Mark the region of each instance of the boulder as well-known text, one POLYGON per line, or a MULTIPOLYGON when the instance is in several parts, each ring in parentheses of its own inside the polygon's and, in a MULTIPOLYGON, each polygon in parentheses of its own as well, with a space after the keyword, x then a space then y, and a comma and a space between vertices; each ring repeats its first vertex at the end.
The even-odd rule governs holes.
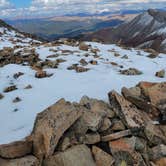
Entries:
POLYGON ((0 157, 12 159, 15 158, 22 157, 26 155, 31 153, 32 151, 32 142, 27 140, 23 141, 19 141, 8 144, 0 145, 0 157))
POLYGON ((99 100, 87 97, 88 96, 83 96, 80 101, 80 105, 82 105, 89 109, 90 109, 91 112, 100 113, 98 114, 108 117, 106 118, 111 118, 115 117, 115 113, 112 109, 109 104, 101 100, 99 100))
POLYGON ((124 87, 123 89, 122 87, 122 93, 124 97, 138 108, 150 114, 151 116, 149 117, 153 118, 158 117, 159 113, 159 112, 156 108, 155 106, 154 106, 149 102, 142 97, 141 90, 139 87, 136 87, 128 89, 124 87))
POLYGON ((155 161, 160 159, 161 158, 166 157, 166 145, 162 144, 158 145, 154 147, 150 150, 149 157, 152 161, 155 161))
POLYGON ((0 158, 0 166, 40 166, 38 159, 35 157, 30 155, 28 156, 23 157, 21 158, 15 159, 11 159, 9 160, 0 158))
POLYGON ((82 42, 79 44, 79 49, 84 51, 88 51, 89 47, 86 43, 82 42))
POLYGON ((166 137, 160 129, 160 127, 151 123, 152 122, 148 122, 144 129, 144 134, 148 141, 148 143, 150 146, 154 145, 152 146, 156 145, 161 144, 166 144, 166 137))
POLYGON ((89 145, 95 144, 99 142, 100 142, 100 135, 97 133, 88 133, 88 135, 87 133, 83 139, 83 143, 89 145))
POLYGON ((45 71, 40 70, 36 72, 35 77, 38 78, 43 78, 52 76, 52 74, 49 74, 45 71))
POLYGON ((121 120, 118 120, 114 121, 112 126, 111 129, 111 130, 115 132, 116 131, 120 131, 125 130, 125 126, 122 122, 121 120))
POLYGON ((94 157, 96 165, 97 166, 112 166, 114 162, 114 160, 112 156, 96 146, 93 146, 92 149, 92 153, 94 157))
POLYGON ((85 66, 89 64, 88 63, 85 59, 82 59, 79 61, 81 65, 85 66))
POLYGON ((77 73, 87 72, 89 69, 90 68, 86 68, 79 66, 77 66, 75 70, 76 70, 77 73))
POLYGON ((144 126, 146 117, 145 114, 143 116, 143 112, 142 112, 136 108, 133 104, 128 101, 122 96, 117 93, 118 92, 113 91, 108 94, 109 96, 110 103, 114 109, 114 110, 119 117, 120 117, 122 121, 129 129, 132 128, 139 128, 143 126, 144 126))
POLYGON ((130 139, 132 138, 123 138, 113 141, 109 142, 110 149, 112 154, 115 159, 115 165, 122 165, 122 163, 125 165, 133 165, 146 166, 146 165, 140 153, 136 152, 135 149, 134 142, 130 139))
POLYGON ((112 124, 110 119, 106 117, 103 119, 103 122, 99 130, 101 132, 103 132, 107 130, 111 127, 112 124))
POLYGON ((59 140, 67 129, 72 126, 73 123, 82 115, 81 108, 70 103, 65 101, 66 100, 62 99, 56 103, 48 108, 44 111, 38 114, 35 122, 34 127, 32 134, 33 140, 33 148, 35 156, 36 156, 40 159, 44 158, 42 157, 47 157, 53 154, 56 146, 57 146, 59 140))
POLYGON ((0 100, 4 98, 4 95, 0 93, 0 100))
POLYGON ((97 65, 99 63, 95 60, 91 60, 89 63, 93 65, 97 65))
POLYGON ((156 161, 155 160, 155 164, 158 166, 165 166, 166 164, 166 157, 164 157, 160 159, 156 161))
POLYGON ((133 68, 128 68, 130 69, 120 70, 121 75, 122 74, 125 75, 141 75, 143 73, 137 69, 133 68))
POLYGON ((61 152, 49 157, 50 158, 45 159, 43 163, 43 166, 95 166, 95 163, 92 157, 92 155, 89 148, 87 146, 83 145, 78 145, 70 148, 64 152, 61 152))
POLYGON ((7 93, 13 91, 17 89, 16 85, 11 85, 13 86, 6 87, 3 92, 7 93))
POLYGON ((164 78, 165 76, 165 70, 163 69, 164 70, 159 70, 161 71, 156 72, 155 76, 157 77, 164 78))

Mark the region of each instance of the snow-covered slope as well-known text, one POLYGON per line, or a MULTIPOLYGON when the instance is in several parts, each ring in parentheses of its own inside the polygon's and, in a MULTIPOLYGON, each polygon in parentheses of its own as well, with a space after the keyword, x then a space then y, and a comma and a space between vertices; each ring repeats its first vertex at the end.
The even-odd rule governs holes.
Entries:
POLYGON ((83 38, 87 39, 91 39, 96 38, 108 43, 120 43, 124 45, 136 47, 141 48, 152 48, 159 52, 166 52, 166 12, 162 11, 152 10, 154 9, 149 9, 149 10, 139 15, 129 22, 127 22, 117 27, 104 29, 86 36, 83 38))
POLYGON ((18 31, 7 24, 1 20, 0 21, 0 49, 4 48, 2 47, 6 47, 23 46, 30 46, 32 44, 40 43, 40 42, 31 38, 27 37, 28 34, 24 34, 18 31))
MULTIPOLYGON (((73 44, 67 44, 47 43, 33 44, 33 40, 28 38, 22 38, 21 35, 17 34, 13 31, 8 31, 4 32, 5 29, 1 28, 0 44, 2 49, 9 46, 14 48, 14 53, 10 57, 15 56, 20 58, 23 57, 30 57, 31 55, 38 56, 38 60, 27 59, 31 62, 19 61, 19 63, 15 64, 6 63, 0 67, 0 92, 1 96, 0 103, 0 144, 6 143, 24 138, 26 136, 31 132, 36 115, 47 107, 54 103, 61 98, 64 98, 70 101, 79 101, 83 95, 87 95, 90 97, 98 98, 107 101, 107 93, 112 89, 119 91, 123 86, 132 87, 140 81, 166 81, 166 77, 162 78, 155 77, 156 72, 163 69, 166 70, 166 54, 161 54, 157 57, 153 59, 148 57, 149 53, 133 49, 127 50, 114 45, 109 45, 92 42, 86 43, 90 49, 87 51, 80 50, 77 41, 73 44), (122 75, 120 71, 129 68, 136 68, 143 73, 139 75, 122 75), (47 74, 53 74, 48 77, 42 78, 36 78, 35 76, 37 71, 41 72, 42 70, 47 72, 47 74), (81 73, 75 70, 69 70, 73 64, 79 64, 74 66, 85 68, 90 70, 81 73), (12 86, 16 86, 13 91, 6 92, 5 89, 12 86), (21 47, 15 47, 17 45, 21 45, 21 47), (18 39, 22 41, 15 41, 18 39), (10 39, 14 40, 13 43, 10 39)), ((4 51, 0 51, 1 54, 4 51)))

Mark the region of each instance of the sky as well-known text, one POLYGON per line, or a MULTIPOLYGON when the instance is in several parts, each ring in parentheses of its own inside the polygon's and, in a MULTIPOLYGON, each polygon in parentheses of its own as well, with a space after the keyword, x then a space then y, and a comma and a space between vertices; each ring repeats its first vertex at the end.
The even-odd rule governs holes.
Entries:
POLYGON ((112 12, 126 10, 145 10, 151 8, 165 8, 166 6, 166 0, 0 0, 0 18, 12 18, 16 17, 21 18, 25 17, 29 18, 34 17, 43 17, 48 16, 63 15, 67 14, 86 13, 98 13, 106 11, 107 12, 111 11, 112 12))

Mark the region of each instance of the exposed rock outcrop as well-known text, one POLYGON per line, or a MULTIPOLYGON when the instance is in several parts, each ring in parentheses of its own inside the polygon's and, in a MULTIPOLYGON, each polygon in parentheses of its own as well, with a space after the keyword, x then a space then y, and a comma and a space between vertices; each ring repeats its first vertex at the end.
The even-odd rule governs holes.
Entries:
POLYGON ((42 112, 38 114, 31 135, 24 140, 5 145, 0 145, 0 165, 3 166, 81 166, 106 166, 133 165, 146 166, 157 165, 155 166, 165 165, 166 149, 166 127, 164 122, 165 114, 166 94, 165 88, 166 83, 158 83, 140 82, 136 87, 130 88, 122 88, 122 96, 113 90, 108 94, 109 98, 109 104, 101 100, 93 99, 86 96, 82 97, 79 103, 71 103, 62 99, 42 112))

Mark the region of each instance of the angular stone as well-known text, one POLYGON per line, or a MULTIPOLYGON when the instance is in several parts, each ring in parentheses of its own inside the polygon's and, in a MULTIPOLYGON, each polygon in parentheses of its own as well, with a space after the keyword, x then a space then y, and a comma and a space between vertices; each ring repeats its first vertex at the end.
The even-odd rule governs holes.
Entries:
POLYGON ((83 145, 76 145, 78 146, 74 146, 64 152, 58 153, 44 160, 43 165, 44 166, 95 166, 95 163, 92 157, 90 150, 87 146, 83 145))
POLYGON ((33 147, 35 156, 36 156, 40 159, 44 158, 42 157, 47 157, 53 154, 55 148, 59 140, 62 136, 65 131, 82 115, 81 108, 77 106, 75 106, 70 103, 65 101, 66 100, 61 99, 60 101, 46 109, 46 110, 38 114, 35 123, 32 135, 33 139, 33 147))
POLYGON ((6 88, 5 88, 3 92, 7 93, 13 91, 17 89, 16 85, 12 85, 14 86, 10 86, 6 88))
POLYGON ((80 101, 80 104, 84 106, 89 109, 90 109, 91 112, 95 112, 105 116, 109 118, 113 118, 115 115, 114 111, 111 108, 108 103, 105 103, 104 101, 91 98, 87 97, 88 96, 83 96, 80 101))
POLYGON ((104 118, 103 122, 99 130, 101 132, 108 130, 111 126, 112 124, 109 118, 104 118))
POLYGON ((89 63, 93 65, 97 65, 99 63, 97 61, 93 60, 92 59, 89 63))
POLYGON ((145 122, 145 118, 147 118, 143 112, 137 109, 133 104, 128 101, 123 97, 116 92, 114 91, 113 91, 108 94, 109 96, 110 103, 114 109, 114 110, 116 113, 121 119, 124 124, 129 128, 139 128, 143 126, 144 126, 145 122))
POLYGON ((150 152, 150 155, 149 156, 152 161, 159 160, 161 158, 166 157, 166 145, 162 144, 158 145, 152 148, 150 152))
POLYGON ((114 133, 104 136, 101 137, 101 141, 106 142, 118 139, 126 136, 129 136, 133 133, 129 130, 126 130, 122 131, 114 133))
POLYGON ((99 142, 100 142, 100 135, 97 133, 88 133, 90 134, 86 134, 84 139, 83 142, 83 143, 88 145, 95 144, 99 142))
POLYGON ((141 91, 139 87, 131 88, 133 89, 128 89, 124 87, 122 89, 122 93, 125 98, 129 101, 135 105, 139 108, 146 111, 146 112, 150 112, 150 111, 152 108, 151 104, 140 97, 141 95, 141 91))
POLYGON ((162 144, 166 144, 166 137, 160 129, 160 127, 153 124, 149 122, 149 124, 148 122, 144 129, 144 133, 146 137, 148 140, 148 144, 152 145, 156 145, 164 143, 162 144))
POLYGON ((165 70, 163 69, 164 70, 159 70, 161 71, 156 72, 155 76, 157 77, 164 78, 165 76, 165 70))
POLYGON ((31 153, 32 151, 32 143, 33 142, 29 141, 25 140, 27 141, 19 141, 8 144, 0 145, 0 157, 7 158, 11 159, 25 156, 26 155, 31 153))
POLYGON ((122 122, 121 120, 117 120, 119 121, 114 121, 112 126, 111 129, 113 131, 120 131, 125 130, 125 126, 122 122))
POLYGON ((95 160, 96 166, 112 166, 114 162, 114 161, 113 157, 109 154, 105 152, 101 149, 95 146, 92 147, 92 152, 95 160))
POLYGON ((130 69, 120 70, 121 75, 122 74, 125 75, 141 75, 143 73, 137 69, 133 68, 128 68, 130 69))
POLYGON ((161 103, 162 101, 166 102, 166 82, 162 82, 164 83, 159 83, 147 89, 148 93, 148 96, 152 104, 157 105, 161 103))
POLYGON ((156 166, 166 166, 166 157, 164 157, 160 159, 156 161, 155 162, 156 166))
POLYGON ((83 116, 82 116, 84 123, 85 126, 87 126, 87 128, 95 132, 96 131, 100 128, 103 120, 103 116, 97 113, 93 112, 89 112, 91 111, 88 112, 84 112, 83 116))
POLYGON ((22 157, 22 158, 8 160, 10 159, 7 160, 3 159, 0 158, 0 166, 40 166, 38 159, 36 157, 29 155, 29 156, 22 157))
POLYGON ((119 165, 124 162, 125 163, 127 164, 125 165, 133 165, 146 166, 146 165, 141 155, 137 152, 136 152, 134 148, 135 148, 133 141, 131 141, 131 138, 124 138, 120 139, 117 139, 119 140, 109 142, 110 149, 112 154, 115 159, 115 165, 119 165))
POLYGON ((82 42, 79 44, 79 49, 84 51, 88 51, 89 47, 86 43, 82 42))

